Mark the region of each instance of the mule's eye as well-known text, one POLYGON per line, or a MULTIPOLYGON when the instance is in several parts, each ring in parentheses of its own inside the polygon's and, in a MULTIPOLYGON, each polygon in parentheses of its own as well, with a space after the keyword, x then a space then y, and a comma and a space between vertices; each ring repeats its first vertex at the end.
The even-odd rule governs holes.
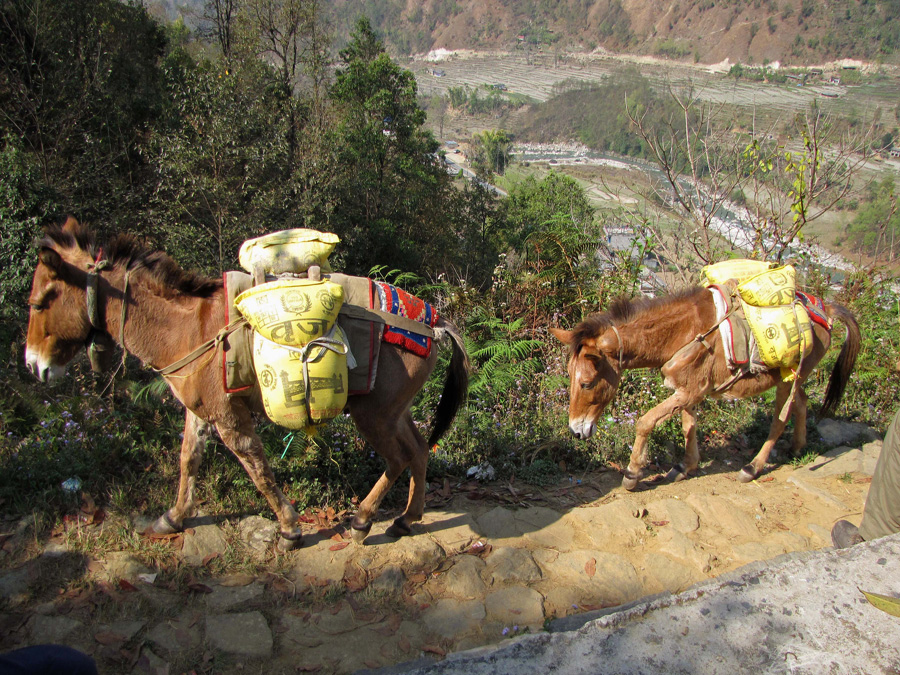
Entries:
POLYGON ((593 380, 589 382, 584 382, 580 384, 581 389, 585 390, 589 390, 594 389, 597 383, 596 380, 593 380))
POLYGON ((34 311, 37 312, 41 312, 44 308, 43 304, 37 303, 29 303, 30 308, 34 311))

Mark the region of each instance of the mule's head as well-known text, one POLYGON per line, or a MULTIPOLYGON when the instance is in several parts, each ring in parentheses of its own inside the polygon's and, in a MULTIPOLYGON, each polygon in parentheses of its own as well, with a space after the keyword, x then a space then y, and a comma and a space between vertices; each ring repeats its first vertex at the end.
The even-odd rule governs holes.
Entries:
POLYGON ((90 253, 82 249, 85 234, 71 217, 63 227, 48 231, 48 236, 39 242, 39 260, 35 271, 29 301, 30 310, 25 357, 28 368, 41 381, 50 382, 63 376, 67 364, 88 341, 92 328, 87 314, 85 290, 88 266, 92 261, 90 253))
POLYGON ((587 439, 594 433, 597 421, 604 410, 615 397, 621 376, 618 339, 613 331, 606 331, 599 335, 589 336, 580 327, 574 331, 567 331, 551 327, 552 334, 569 347, 568 371, 570 379, 569 428, 577 439, 587 439))

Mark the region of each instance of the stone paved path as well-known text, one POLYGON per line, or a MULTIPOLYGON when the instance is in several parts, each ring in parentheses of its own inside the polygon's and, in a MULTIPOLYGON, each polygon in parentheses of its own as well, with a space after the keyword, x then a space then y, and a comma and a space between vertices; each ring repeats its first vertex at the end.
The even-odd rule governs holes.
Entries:
POLYGON ((753 561, 830 546, 829 527, 842 516, 858 523, 881 441, 853 442, 865 428, 823 424, 818 431, 837 447, 802 468, 781 465, 752 484, 740 484, 733 474, 742 461, 712 463, 701 476, 677 484, 651 483, 633 494, 622 491, 615 471, 587 476, 544 490, 522 485, 433 485, 424 522, 415 526, 415 536, 394 541, 383 533, 392 516, 375 525, 364 546, 355 546, 338 530, 310 530, 303 549, 273 558, 274 523, 259 517, 224 522, 199 518, 183 537, 176 561, 186 583, 163 585, 129 553, 113 554, 102 560, 84 559, 84 575, 102 583, 101 592, 69 594, 35 603, 29 588, 44 582, 73 554, 52 543, 28 566, 0 571, 0 650, 48 641, 68 644, 95 655, 104 673, 279 672, 345 673, 378 668, 501 641, 524 632, 539 632, 553 621, 667 591, 675 592, 753 561), (209 579, 199 573, 214 555, 228 556, 235 546, 268 558, 266 572, 209 579))

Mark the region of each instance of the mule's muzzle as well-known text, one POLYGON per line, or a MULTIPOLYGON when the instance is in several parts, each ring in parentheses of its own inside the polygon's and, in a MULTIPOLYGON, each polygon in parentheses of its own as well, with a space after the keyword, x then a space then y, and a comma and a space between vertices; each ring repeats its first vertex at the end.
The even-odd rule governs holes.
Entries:
POLYGON ((575 437, 580 440, 585 440, 591 437, 595 428, 595 422, 583 418, 579 420, 570 420, 569 427, 570 430, 575 437))
POLYGON ((50 383, 65 376, 65 367, 52 364, 46 362, 42 359, 36 353, 26 350, 26 367, 33 376, 43 383, 50 383))

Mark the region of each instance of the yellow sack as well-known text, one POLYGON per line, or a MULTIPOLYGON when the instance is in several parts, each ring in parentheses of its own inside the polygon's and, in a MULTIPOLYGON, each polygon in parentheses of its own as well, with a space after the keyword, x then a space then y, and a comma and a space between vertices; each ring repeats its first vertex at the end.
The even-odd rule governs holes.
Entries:
POLYGON ((802 355, 808 354, 813 344, 813 329, 806 310, 799 304, 764 307, 753 306, 742 300, 742 306, 752 332, 757 342, 760 358, 768 367, 795 368, 799 363, 802 355))
POLYGON ((741 298, 745 303, 758 307, 768 307, 791 304, 794 300, 796 286, 795 281, 796 273, 792 266, 788 265, 783 267, 772 269, 756 275, 738 285, 737 290, 741 298))
POLYGON ((254 330, 267 339, 283 345, 302 346, 314 339, 325 335, 334 323, 343 302, 343 287, 327 280, 284 279, 252 287, 235 298, 235 305, 240 313, 246 318, 254 330))
POLYGON ((271 274, 300 273, 307 271, 311 265, 319 265, 324 273, 331 272, 328 257, 340 240, 337 235, 304 228, 298 228, 276 232, 257 238, 245 241, 239 251, 239 261, 243 269, 252 274, 256 264, 262 265, 266 272, 271 274))
POLYGON ((337 324, 327 335, 316 339, 303 347, 286 346, 275 343, 258 333, 254 333, 254 364, 267 416, 278 425, 293 429, 303 429, 312 434, 316 426, 326 423, 341 413, 346 406, 348 393, 347 339, 337 324))
POLYGON ((740 282, 774 267, 775 263, 745 259, 734 259, 706 266, 702 270, 702 282, 705 287, 715 284, 722 284, 730 279, 734 279, 740 282))

